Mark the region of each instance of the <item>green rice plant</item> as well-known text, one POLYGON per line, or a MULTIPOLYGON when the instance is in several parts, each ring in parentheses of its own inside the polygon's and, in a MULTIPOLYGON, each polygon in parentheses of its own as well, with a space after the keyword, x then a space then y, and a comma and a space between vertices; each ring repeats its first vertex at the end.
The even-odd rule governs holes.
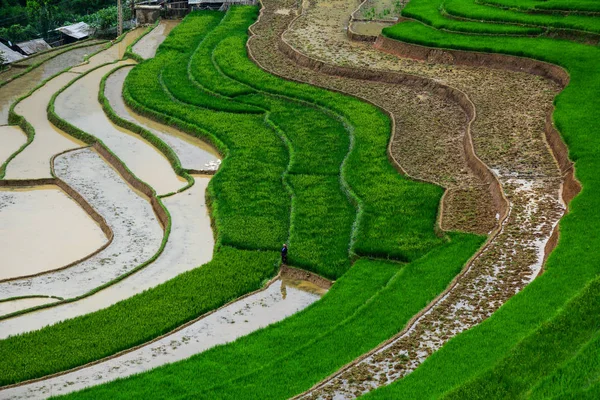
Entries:
POLYGON ((538 27, 529 27, 513 25, 499 24, 491 24, 483 22, 467 21, 459 21, 445 17, 440 12, 443 8, 444 0, 412 0, 403 8, 401 16, 408 18, 412 18, 438 29, 475 34, 480 33, 499 35, 537 35, 542 34, 545 30, 538 27))
POLYGON ((146 342, 177 327, 242 295, 260 288, 265 280, 273 276, 277 266, 278 254, 273 252, 245 251, 223 246, 214 256, 213 260, 200 268, 187 272, 151 290, 146 291, 103 310, 62 322, 40 330, 0 340, 0 372, 0 385, 5 385, 73 368, 146 342))
MULTIPOLYGON (((562 309, 558 315, 543 325, 533 334, 524 339, 497 364, 493 368, 448 394, 445 398, 456 399, 520 398, 528 395, 528 389, 572 357, 581 354, 586 361, 579 360, 577 369, 567 368, 567 374, 580 373, 578 379, 574 382, 576 391, 589 385, 594 381, 593 374, 585 379, 581 372, 588 366, 594 366, 597 381, 600 377, 600 359, 589 358, 590 347, 597 347, 595 353, 598 358, 598 345, 600 338, 600 280, 596 279, 562 309), (586 349, 585 353, 578 352, 582 347, 586 349), (593 345, 587 346, 591 340, 593 345)), ((554 390, 542 398, 552 397, 560 392, 554 390)))
POLYGON ((210 90, 226 96, 234 96, 252 93, 254 91, 247 86, 234 80, 228 79, 221 74, 214 68, 212 57, 206 55, 211 55, 214 48, 224 37, 236 32, 244 31, 249 25, 247 18, 248 14, 228 12, 221 24, 207 35, 196 50, 189 63, 189 73, 197 82, 201 82, 204 87, 210 90))
POLYGON ((312 104, 340 119, 352 134, 351 150, 342 165, 342 178, 348 185, 360 206, 352 249, 357 255, 411 261, 422 255, 433 247, 442 243, 444 239, 436 236, 433 228, 436 222, 438 203, 444 190, 434 185, 415 182, 402 176, 391 166, 386 153, 387 144, 390 139, 390 122, 386 115, 373 106, 353 98, 307 85, 283 80, 266 73, 248 60, 245 55, 245 37, 229 36, 215 49, 214 60, 225 74, 265 93, 296 99, 312 104))
POLYGON ((231 344, 217 347, 178 363, 167 365, 146 373, 73 394, 66 397, 80 399, 171 397, 175 394, 184 398, 257 399, 288 398, 308 388, 321 379, 402 329, 408 320, 443 290, 481 243, 483 238, 472 235, 451 235, 452 239, 448 244, 437 248, 421 259, 402 267, 394 263, 371 260, 358 260, 322 300, 292 317, 242 338, 231 344))
POLYGON ((564 29, 575 30, 594 33, 600 33, 600 18, 591 16, 576 15, 546 14, 536 14, 528 12, 521 12, 483 5, 478 4, 476 0, 445 0, 443 4, 443 8, 449 15, 474 20, 514 24, 533 25, 548 28, 564 29))
POLYGON ((584 13, 596 13, 600 12, 600 4, 595 0, 548 0, 544 1, 536 0, 483 0, 482 3, 487 4, 494 5, 499 7, 519 9, 532 11, 541 10, 553 12, 584 13))
MULTIPOLYGON (((515 379, 519 386, 514 389, 526 394, 539 380, 554 373, 547 370, 537 370, 544 375, 525 383, 517 375, 529 376, 529 365, 524 363, 521 370, 502 370, 502 360, 515 355, 528 343, 543 343, 545 326, 573 296, 577 296, 600 272, 599 252, 600 238, 595 229, 600 222, 600 195, 597 184, 597 172, 600 168, 600 138, 597 134, 598 124, 597 110, 600 106, 600 73, 597 67, 600 51, 598 47, 568 41, 545 38, 504 37, 465 35, 440 31, 416 22, 406 22, 383 30, 385 35, 405 42, 440 48, 490 52, 529 57, 559 65, 566 69, 570 76, 570 83, 555 99, 554 121, 569 149, 570 157, 575 162, 576 174, 583 187, 582 193, 570 203, 570 212, 560 222, 561 237, 558 246, 547 260, 544 273, 508 302, 490 318, 478 326, 459 335, 434 354, 410 375, 390 386, 374 392, 371 398, 439 397, 453 389, 471 388, 469 381, 480 382, 486 371, 498 364, 492 379, 486 383, 486 390, 498 394, 509 379, 515 379)), ((544 357, 566 360, 562 349, 569 346, 561 338, 544 347, 544 357)), ((584 342, 591 332, 581 329, 582 338, 578 337, 578 322, 576 313, 567 313, 565 318, 572 318, 568 331, 560 333, 584 342)), ((584 395, 571 386, 570 392, 584 395)), ((594 366, 590 364, 588 370, 593 370, 594 366)), ((596 310, 593 302, 589 306, 596 310)), ((560 367, 553 363, 552 368, 560 367)))

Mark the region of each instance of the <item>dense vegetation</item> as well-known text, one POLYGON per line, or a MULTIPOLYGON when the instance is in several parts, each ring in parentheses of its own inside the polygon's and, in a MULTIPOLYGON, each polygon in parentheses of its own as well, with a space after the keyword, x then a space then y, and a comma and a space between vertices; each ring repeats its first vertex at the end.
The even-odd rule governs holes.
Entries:
MULTIPOLYGON (((258 286, 275 273, 276 251, 284 240, 290 242, 290 263, 339 279, 323 300, 288 320, 229 345, 218 348, 190 360, 139 378, 153 380, 152 387, 141 386, 134 380, 125 382, 132 388, 120 393, 124 396, 140 396, 148 388, 155 395, 190 394, 204 387, 216 396, 240 398, 240 390, 250 390, 245 396, 261 398, 296 394, 400 330, 410 318, 440 293, 482 243, 483 237, 454 233, 441 237, 435 235, 436 212, 442 189, 433 185, 413 182, 399 175, 386 158, 386 149, 390 134, 388 118, 372 105, 338 94, 276 78, 257 68, 246 56, 247 27, 256 19, 257 7, 233 7, 226 16, 212 11, 192 14, 176 28, 160 48, 157 56, 133 69, 126 81, 124 97, 134 109, 212 142, 226 157, 208 189, 218 239, 213 262, 107 309, 37 331, 0 341, 0 370, 12 371, 0 383, 6 384, 79 365, 151 339, 258 286), (62 342, 67 332, 80 350, 43 344, 62 342), (165 374, 181 374, 180 388, 164 384, 165 374), (203 63, 204 75, 185 72, 196 63, 203 63), (407 263, 359 258, 363 255, 403 260, 407 263), (195 379, 182 378, 201 367, 207 374, 192 373, 195 379), (211 41, 215 29, 221 30, 220 40, 211 41), (275 384, 271 377, 277 373, 286 374, 275 384), (211 85, 216 75, 223 86, 211 85), (311 118, 312 126, 296 116, 311 118), (161 310, 152 317, 147 310, 161 310)), ((115 398, 114 386, 97 389, 115 398)))
MULTIPOLYGON (((117 19, 117 9, 115 0, 0 0, 0 38, 15 42, 25 41, 40 37, 47 39, 57 38, 57 34, 53 30, 58 27, 71 23, 83 21, 98 29, 102 30, 116 25, 117 19)), ((124 19, 131 19, 131 11, 124 0, 124 19)))
MULTIPOLYGON (((598 393, 599 379, 597 358, 593 357, 597 352, 600 319, 598 315, 598 274, 600 270, 600 255, 597 251, 600 239, 595 230, 599 222, 600 194, 596 185, 600 161, 600 140, 597 131, 597 111, 600 107, 600 73, 597 67, 600 51, 598 47, 573 41, 553 39, 549 37, 516 37, 464 34, 439 30, 440 24, 429 26, 412 20, 384 30, 384 35, 405 42, 441 48, 491 52, 530 57, 563 66, 570 74, 570 83, 555 100, 554 121, 570 150, 570 157, 575 162, 576 174, 584 189, 571 204, 570 212, 560 223, 561 238, 558 246, 547 261, 545 273, 512 299, 488 320, 477 327, 456 337, 408 377, 372 394, 373 398, 441 397, 445 394, 452 398, 545 397, 550 393, 558 398, 574 396, 591 398, 598 393)), ((500 24, 479 22, 484 30, 473 31, 468 23, 447 18, 438 11, 438 19, 443 20, 445 29, 470 32, 496 33, 500 24)), ((525 15, 519 11, 496 8, 488 18, 477 13, 475 18, 497 21, 498 15, 505 19, 508 11, 515 20, 525 15)), ((434 10, 440 2, 436 0, 412 0, 407 11, 434 10)), ((589 18, 594 31, 600 24, 600 17, 589 18)), ((527 16, 544 19, 547 14, 532 14, 527 16)))

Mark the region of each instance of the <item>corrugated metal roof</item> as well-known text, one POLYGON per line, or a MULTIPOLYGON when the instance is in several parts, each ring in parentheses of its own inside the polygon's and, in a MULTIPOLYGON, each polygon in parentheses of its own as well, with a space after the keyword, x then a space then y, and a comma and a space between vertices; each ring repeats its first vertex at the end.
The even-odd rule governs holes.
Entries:
POLYGON ((31 55, 42 51, 51 49, 51 46, 43 39, 36 39, 30 41, 18 43, 15 45, 18 47, 24 52, 28 55, 31 55))
POLYGON ((91 32, 91 27, 84 22, 80 22, 75 24, 58 28, 56 30, 68 36, 72 37, 76 39, 81 39, 87 37, 91 32))
POLYGON ((4 58, 7 60, 6 63, 10 63, 25 58, 23 55, 15 51, 14 51, 5 45, 1 43, 0 44, 0 52, 3 53, 4 58))

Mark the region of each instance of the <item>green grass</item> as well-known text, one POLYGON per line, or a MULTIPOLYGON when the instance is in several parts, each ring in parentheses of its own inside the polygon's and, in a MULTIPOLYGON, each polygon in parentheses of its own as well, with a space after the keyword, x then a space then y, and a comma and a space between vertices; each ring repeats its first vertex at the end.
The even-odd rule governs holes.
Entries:
POLYGON ((169 35, 154 58, 134 67, 125 82, 124 99, 134 110, 213 143, 225 157, 206 194, 213 212, 217 246, 213 262, 105 310, 0 342, 0 371, 11 371, 0 384, 15 382, 74 367, 146 341, 254 289, 275 273, 278 246, 289 239, 291 262, 339 279, 324 299, 298 315, 227 346, 221 346, 188 361, 135 378, 153 382, 147 386, 132 379, 84 392, 91 397, 165 397, 207 390, 206 397, 241 397, 274 398, 296 394, 402 329, 408 320, 442 291, 481 244, 483 237, 461 234, 436 235, 434 228, 442 189, 438 186, 410 181, 391 167, 386 154, 391 122, 382 111, 360 100, 268 75, 248 60, 245 49, 246 29, 257 17, 256 7, 232 7, 226 16, 212 12, 193 13, 169 35), (188 73, 175 74, 188 57, 207 72, 192 77, 193 63, 188 63, 188 73), (350 255, 399 259, 408 263, 360 259, 350 268, 350 255), (220 38, 211 42, 209 32, 219 29, 220 38), (210 85, 216 78, 226 89, 210 85), (114 385, 128 385, 114 391, 114 385), (271 379, 281 373, 280 381, 271 379), (172 373, 181 378, 173 381, 172 373))
POLYGON ((451 242, 434 250, 423 258, 401 267, 396 264, 382 261, 358 260, 322 300, 290 318, 224 346, 220 346, 181 362, 159 368, 153 371, 74 394, 69 398, 175 398, 264 399, 287 398, 304 390, 359 355, 369 350, 401 329, 412 316, 426 305, 441 291, 463 266, 466 261, 481 244, 483 237, 462 234, 452 236, 451 242))
POLYGON ((511 8, 527 10, 566 11, 570 13, 579 12, 600 12, 600 3, 596 0, 482 0, 483 3, 494 5, 507 8, 511 8))
POLYGON ((544 385, 554 385, 564 377, 574 383, 565 383, 564 396, 592 396, 597 388, 595 383, 586 388, 581 377, 597 376, 597 364, 584 356, 584 351, 594 345, 599 331, 598 321, 574 312, 578 305, 597 315, 597 283, 585 289, 600 273, 600 236, 596 228, 600 222, 600 197, 597 173, 600 168, 600 138, 597 134, 599 121, 597 111, 600 107, 600 72, 596 66, 600 56, 600 48, 568 41, 543 38, 479 36, 445 32, 416 22, 405 22, 383 30, 386 36, 405 42, 440 48, 492 52, 530 57, 562 66, 570 73, 571 81, 555 100, 554 120, 570 150, 570 158, 576 162, 576 174, 583 186, 583 191, 571 204, 571 211, 560 223, 561 236, 559 244, 547 261, 546 272, 509 301, 490 318, 478 326, 457 336, 408 376, 388 387, 376 391, 366 397, 375 398, 436 398, 451 393, 457 397, 514 398, 527 397, 530 393, 545 398, 544 385), (576 295, 579 300, 568 304, 576 295))
POLYGON ((69 369, 105 357, 148 341, 175 328, 244 294, 260 288, 265 280, 273 276, 277 266, 278 254, 274 252, 245 251, 225 247, 215 254, 213 260, 202 267, 183 274, 151 290, 146 291, 106 309, 59 323, 53 326, 0 341, 0 385, 6 385, 69 369))
POLYGON ((577 30, 593 33, 600 33, 600 18, 591 16, 573 15, 564 15, 536 14, 528 12, 522 12, 478 4, 477 0, 445 0, 443 6, 445 11, 450 15, 458 17, 481 21, 486 21, 503 23, 532 25, 549 28, 577 30))

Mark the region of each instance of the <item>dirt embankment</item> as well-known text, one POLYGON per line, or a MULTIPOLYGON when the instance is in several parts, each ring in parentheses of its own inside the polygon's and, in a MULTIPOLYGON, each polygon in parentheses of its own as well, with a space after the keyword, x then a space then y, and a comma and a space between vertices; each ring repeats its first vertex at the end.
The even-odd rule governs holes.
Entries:
MULTIPOLYGON (((283 5, 267 1, 261 18, 253 30, 258 36, 250 41, 249 48, 260 65, 283 76, 364 97, 376 104, 378 100, 370 98, 354 86, 366 86, 366 82, 325 75, 353 67, 375 69, 363 73, 362 78, 385 75, 383 71, 399 72, 433 80, 466 94, 472 103, 475 115, 469 115, 467 105, 461 104, 471 119, 471 130, 474 152, 485 163, 490 166, 500 182, 509 206, 501 228, 481 253, 477 255, 442 297, 433 303, 402 332, 383 347, 377 349, 323 382, 305 396, 311 398, 352 398, 406 375, 452 337, 484 320, 533 279, 541 270, 547 245, 553 241, 555 227, 564 212, 561 196, 564 168, 559 169, 546 144, 546 116, 559 89, 557 83, 528 74, 477 67, 462 67, 419 62, 382 53, 363 43, 350 43, 344 31, 345 14, 356 5, 340 0, 312 2, 284 36, 291 48, 305 57, 290 55, 274 32, 291 19, 282 22, 280 14, 272 11, 283 5)), ((426 161, 418 164, 401 148, 417 141, 397 142, 401 136, 397 130, 392 147, 397 149, 395 157, 406 171, 414 169, 416 176, 432 173, 419 167, 432 168, 426 161)), ((429 146, 441 146, 444 142, 432 136, 429 146)), ((392 101, 387 94, 382 106, 389 111, 392 101)), ((426 158, 436 153, 416 149, 426 158)), ((458 215, 466 215, 465 207, 458 207, 458 215)), ((451 134, 443 137, 450 141, 451 134)))

